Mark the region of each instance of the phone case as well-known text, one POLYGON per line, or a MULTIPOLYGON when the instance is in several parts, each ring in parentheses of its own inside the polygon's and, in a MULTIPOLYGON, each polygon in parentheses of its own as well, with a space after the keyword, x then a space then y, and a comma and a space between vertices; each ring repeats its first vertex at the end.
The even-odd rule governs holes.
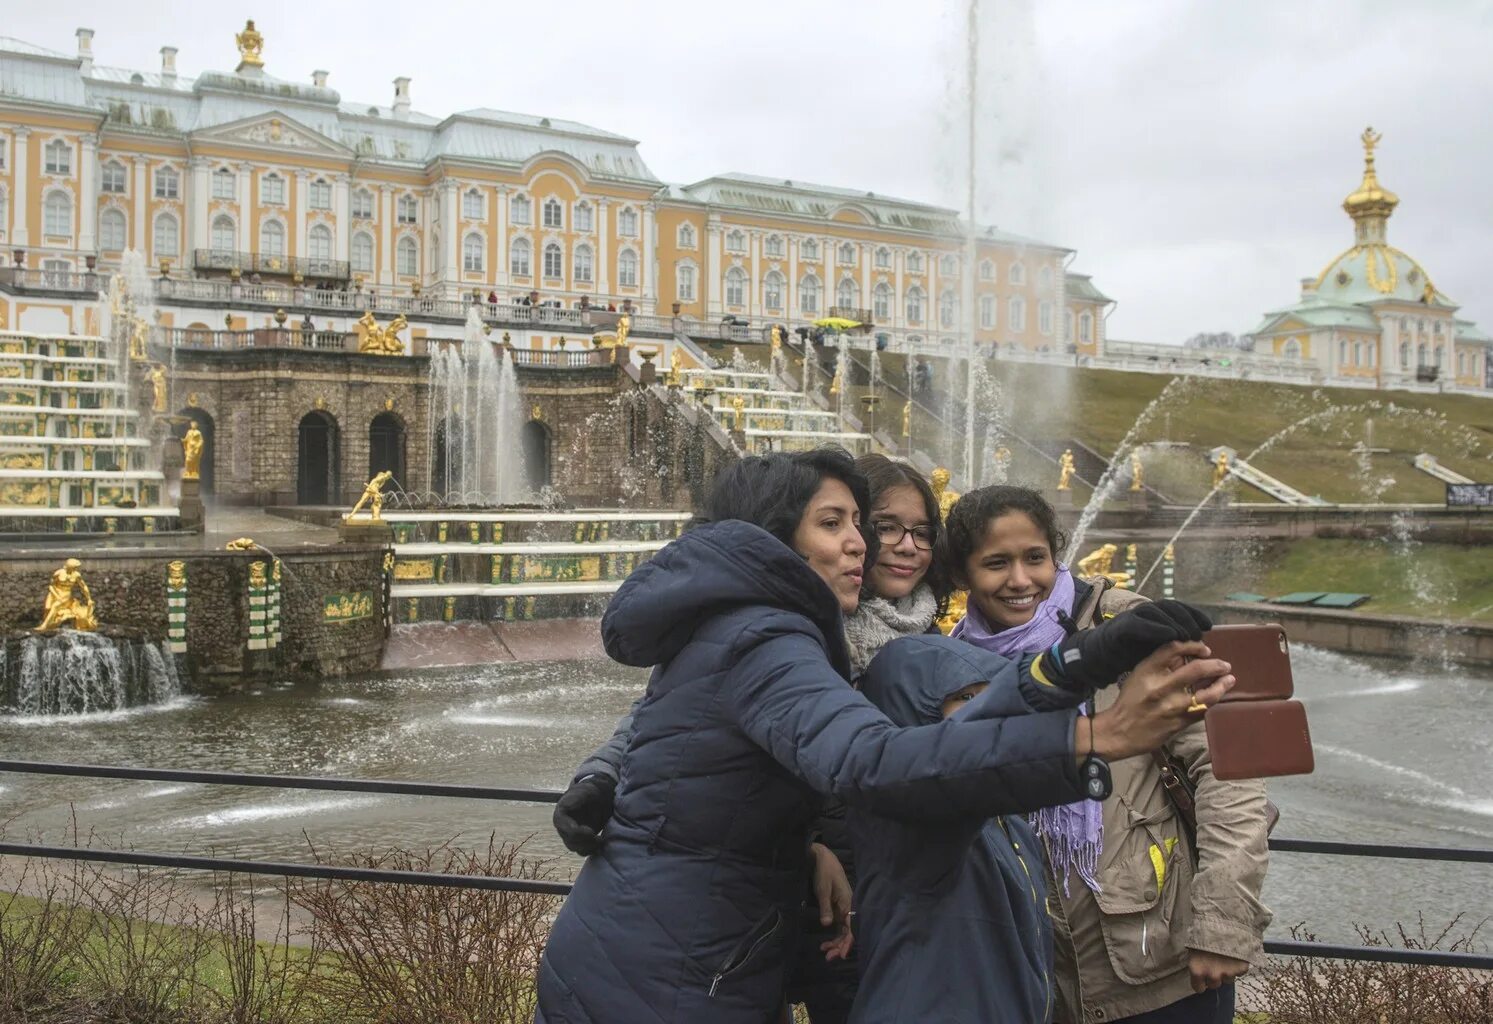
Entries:
POLYGON ((1221 704, 1211 707, 1204 718, 1213 775, 1221 781, 1306 774, 1314 771, 1314 757, 1304 704, 1292 700, 1260 700, 1221 704))
POLYGON ((1287 637, 1283 628, 1277 624, 1218 626, 1203 635, 1203 642, 1209 646, 1213 657, 1229 662, 1236 680, 1235 686, 1222 700, 1229 703, 1270 699, 1290 699, 1294 692, 1287 637))

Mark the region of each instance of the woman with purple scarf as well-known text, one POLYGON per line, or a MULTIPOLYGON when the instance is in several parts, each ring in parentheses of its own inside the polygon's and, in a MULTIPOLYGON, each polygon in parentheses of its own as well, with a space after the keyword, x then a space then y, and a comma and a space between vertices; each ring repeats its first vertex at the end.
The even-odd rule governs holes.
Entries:
MULTIPOLYGON (((1231 1024, 1234 1010, 1234 983, 1262 953, 1262 937, 1271 915, 1261 902, 1268 832, 1263 782, 1221 782, 1212 776, 1202 715, 1161 747, 1165 758, 1187 774, 1195 788, 1197 835, 1190 835, 1163 785, 1161 768, 1153 755, 1111 759, 1112 793, 1102 802, 1087 800, 1039 810, 1029 819, 1046 853, 1057 987, 1054 1020, 1061 1024, 1092 1022, 1231 1024)), ((1078 579, 1056 558, 1066 545, 1052 508, 1039 494, 1026 488, 999 486, 969 491, 950 511, 940 545, 958 587, 968 590, 967 611, 952 636, 1012 660, 1037 652, 1073 649, 1085 635, 1126 610, 1147 607, 1140 596, 1115 589, 1109 578, 1078 579)), ((1100 690, 1085 708, 1094 736, 1105 737, 1117 709, 1140 682, 1140 668, 1120 685, 1100 690)), ((1097 688, 1119 680, 1093 680, 1097 688)))

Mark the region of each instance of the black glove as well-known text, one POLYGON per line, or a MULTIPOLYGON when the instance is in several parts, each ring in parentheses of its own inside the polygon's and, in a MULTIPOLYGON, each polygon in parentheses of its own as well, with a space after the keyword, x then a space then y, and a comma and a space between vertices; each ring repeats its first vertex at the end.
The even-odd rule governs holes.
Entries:
POLYGON ((1074 633, 1057 645, 1057 663, 1054 668, 1072 689, 1093 690, 1112 684, 1160 647, 1172 641, 1198 641, 1213 624, 1203 611, 1180 601, 1163 600, 1139 605, 1090 629, 1074 633))
POLYGON ((588 776, 573 783, 557 802, 553 817, 553 824, 563 843, 571 851, 584 857, 596 852, 601 844, 600 832, 611 816, 614 804, 616 781, 607 776, 598 774, 588 776))

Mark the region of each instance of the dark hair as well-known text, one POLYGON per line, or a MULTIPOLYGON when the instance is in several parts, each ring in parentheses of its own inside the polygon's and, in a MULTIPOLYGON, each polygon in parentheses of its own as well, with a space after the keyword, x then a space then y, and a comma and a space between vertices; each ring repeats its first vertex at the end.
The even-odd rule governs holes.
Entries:
MULTIPOLYGON (((929 567, 924 580, 933 592, 938 605, 938 616, 942 616, 947 608, 947 602, 954 589, 949 566, 938 542, 942 534, 941 515, 938 502, 926 478, 910 464, 876 453, 859 456, 855 461, 856 469, 865 476, 869 484, 870 498, 867 515, 884 493, 898 487, 911 486, 918 492, 923 502, 927 521, 934 534, 934 546, 929 567)), ((866 581, 870 579, 869 567, 874 564, 875 554, 868 551, 866 581)), ((862 597, 874 596, 867 582, 862 591, 862 597)), ((867 526, 874 537, 874 523, 867 526)))
POLYGON ((962 575, 967 561, 981 542, 990 521, 1011 512, 1025 513, 1045 535, 1054 561, 1061 558, 1068 539, 1058 524, 1055 510, 1037 491, 1024 487, 995 484, 965 493, 949 512, 938 546, 950 571, 962 575))
POLYGON ((876 538, 869 522, 870 492, 866 478, 857 468, 850 454, 841 447, 827 446, 808 451, 747 456, 726 465, 717 475, 704 507, 696 513, 693 525, 733 519, 754 523, 792 548, 794 534, 811 499, 827 479, 837 479, 848 487, 860 511, 862 536, 866 539, 868 563, 875 558, 876 538))

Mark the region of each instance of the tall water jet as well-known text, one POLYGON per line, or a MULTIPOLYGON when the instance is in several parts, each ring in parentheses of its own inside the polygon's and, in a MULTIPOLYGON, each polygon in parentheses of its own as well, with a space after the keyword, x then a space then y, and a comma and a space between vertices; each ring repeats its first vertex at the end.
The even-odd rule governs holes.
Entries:
POLYGON ((438 454, 431 461, 428 489, 443 494, 447 502, 470 504, 498 504, 519 501, 526 497, 527 479, 520 436, 523 424, 522 400, 510 354, 504 349, 500 357, 487 337, 476 306, 470 308, 461 344, 444 347, 430 356, 429 397, 430 450, 438 454))

